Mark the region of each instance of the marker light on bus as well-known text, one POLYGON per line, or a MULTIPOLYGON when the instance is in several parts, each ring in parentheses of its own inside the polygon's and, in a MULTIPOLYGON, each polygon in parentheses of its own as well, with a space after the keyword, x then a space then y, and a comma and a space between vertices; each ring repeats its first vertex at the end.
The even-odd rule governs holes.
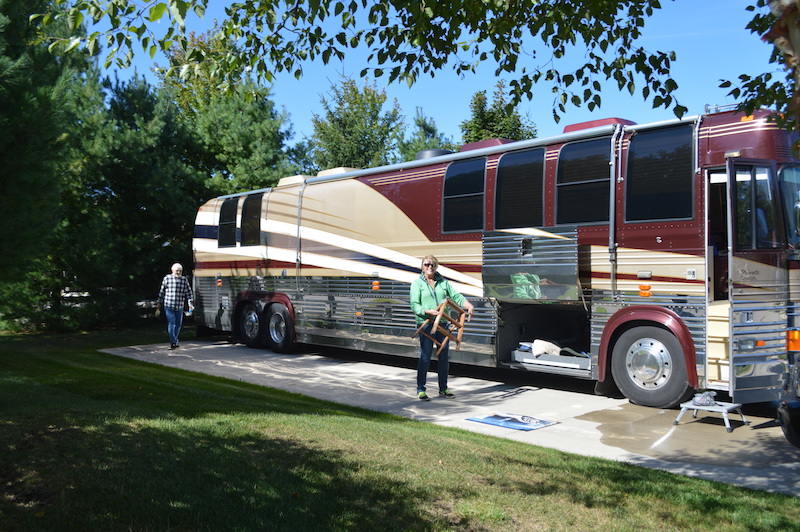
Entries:
POLYGON ((372 290, 380 290, 380 281, 372 281, 372 290))
POLYGON ((642 297, 650 297, 652 296, 651 289, 651 285, 647 285, 643 284, 639 286, 639 296, 642 297))
POLYGON ((760 340, 753 338, 745 338, 741 339, 737 339, 737 343, 739 350, 744 351, 752 351, 759 347, 763 347, 767 344, 764 340, 760 340))
POLYGON ((787 330, 786 334, 787 338, 786 343, 788 351, 800 351, 800 330, 787 330))

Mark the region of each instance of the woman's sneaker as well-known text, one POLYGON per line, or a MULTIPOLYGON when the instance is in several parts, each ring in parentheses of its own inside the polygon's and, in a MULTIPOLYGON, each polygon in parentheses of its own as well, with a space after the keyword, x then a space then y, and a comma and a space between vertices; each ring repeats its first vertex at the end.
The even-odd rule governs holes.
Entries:
POLYGON ((423 401, 430 401, 430 399, 428 395, 427 395, 425 391, 420 391, 422 392, 418 392, 418 398, 423 401))
POLYGON ((449 398, 453 398, 456 396, 448 389, 441 391, 439 391, 439 395, 440 397, 449 398))

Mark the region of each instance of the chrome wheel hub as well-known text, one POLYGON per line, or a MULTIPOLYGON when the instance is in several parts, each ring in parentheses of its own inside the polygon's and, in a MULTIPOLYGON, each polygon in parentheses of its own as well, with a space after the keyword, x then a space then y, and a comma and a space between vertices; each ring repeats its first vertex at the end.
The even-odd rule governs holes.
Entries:
POLYGON ((627 350, 625 360, 626 368, 631 381, 641 388, 652 389, 657 388, 662 385, 669 379, 672 363, 670 354, 665 345, 659 341, 652 338, 642 338, 633 343, 627 350))
POLYGON ((281 315, 276 313, 271 316, 269 323, 269 333, 273 342, 280 343, 286 336, 286 332, 287 326, 285 321, 281 315))
POLYGON ((258 334, 259 328, 259 321, 257 313, 253 310, 249 310, 243 317, 243 330, 248 338, 256 338, 258 334))

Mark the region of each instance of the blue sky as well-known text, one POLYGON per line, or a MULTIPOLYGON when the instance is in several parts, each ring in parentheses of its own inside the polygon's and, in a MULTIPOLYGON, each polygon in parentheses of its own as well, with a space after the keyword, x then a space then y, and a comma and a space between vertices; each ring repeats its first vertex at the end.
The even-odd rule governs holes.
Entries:
MULTIPOLYGON (((718 105, 737 103, 726 95, 728 90, 719 88, 720 79, 736 80, 740 74, 755 75, 776 69, 768 63, 771 47, 744 28, 754 14, 745 9, 754 0, 662 0, 663 7, 646 23, 640 43, 646 50, 675 51, 678 59, 672 64, 672 76, 679 86, 676 96, 681 104, 689 109, 688 115, 702 114, 705 104, 718 105)), ((409 125, 418 106, 435 122, 440 131, 457 141, 461 138, 460 123, 469 118, 469 104, 474 92, 485 90, 491 96, 497 82, 492 65, 480 66, 477 74, 460 77, 450 70, 439 71, 434 78, 423 77, 410 89, 404 82, 386 85, 383 79, 374 80, 379 88, 385 88, 390 101, 396 98, 409 125)), ((311 117, 322 110, 320 100, 342 76, 356 77, 364 66, 364 54, 353 53, 340 62, 328 64, 311 63, 304 65, 305 75, 300 81, 288 74, 278 75, 272 88, 273 100, 288 112, 297 140, 312 134, 311 117)), ((533 100, 522 102, 519 108, 523 115, 527 114, 537 127, 539 137, 558 135, 567 124, 609 117, 619 117, 642 123, 671 119, 675 115, 664 109, 655 109, 638 94, 620 93, 612 83, 604 83, 601 109, 591 112, 585 107, 568 107, 559 124, 551 118, 553 97, 548 86, 542 85, 535 88, 533 100)), ((225 17, 223 7, 231 2, 211 0, 212 6, 204 19, 187 18, 187 29, 202 32, 213 26, 213 19, 225 17)), ((153 62, 146 54, 137 51, 134 63, 138 72, 145 75, 151 83, 157 81, 150 71, 154 63, 166 64, 157 56, 153 62)), ((124 80, 131 71, 118 73, 124 80)))

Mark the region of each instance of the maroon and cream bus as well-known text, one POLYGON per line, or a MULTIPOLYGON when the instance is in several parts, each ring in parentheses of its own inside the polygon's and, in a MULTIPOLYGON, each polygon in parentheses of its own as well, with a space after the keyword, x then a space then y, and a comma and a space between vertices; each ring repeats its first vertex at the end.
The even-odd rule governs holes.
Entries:
POLYGON ((216 198, 199 208, 193 241, 196 318, 199 326, 233 332, 248 345, 286 352, 299 343, 334 346, 395 355, 418 356, 414 317, 409 306, 409 285, 420 272, 421 258, 432 253, 440 260, 440 272, 476 305, 475 317, 465 327, 460 351, 451 350, 452 362, 572 376, 615 386, 634 403, 659 407, 675 407, 697 390, 723 390, 737 403, 784 401, 780 416, 790 440, 798 436, 790 420, 799 389, 796 356, 800 348, 800 330, 795 303, 800 299, 800 162, 792 152, 793 137, 769 120, 768 110, 746 115, 719 108, 691 118, 639 125, 616 118, 569 126, 559 136, 515 142, 496 140, 466 145, 457 154, 436 150, 421 153, 416 161, 368 169, 335 168, 315 176, 284 177, 276 187, 216 198))

